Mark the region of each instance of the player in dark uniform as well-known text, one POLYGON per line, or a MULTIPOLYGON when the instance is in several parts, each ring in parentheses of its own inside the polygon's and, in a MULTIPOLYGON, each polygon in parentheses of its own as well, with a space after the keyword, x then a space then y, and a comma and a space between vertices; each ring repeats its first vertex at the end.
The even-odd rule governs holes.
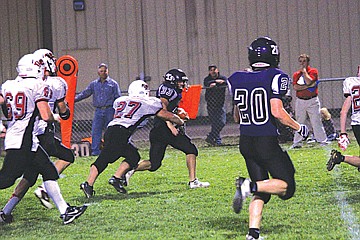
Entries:
POLYGON ((249 208, 249 231, 245 239, 259 239, 261 218, 263 206, 269 201, 272 194, 277 195, 282 199, 286 200, 292 197, 295 191, 294 167, 288 153, 282 150, 278 142, 278 133, 275 121, 279 121, 283 124, 292 128, 306 138, 308 134, 308 129, 305 125, 301 125, 289 116, 283 107, 281 98, 288 90, 290 81, 288 75, 282 72, 278 67, 280 57, 278 45, 268 37, 260 37, 253 42, 248 49, 248 54, 250 65, 253 71, 241 72, 236 72, 231 75, 228 80, 231 93, 234 105, 234 120, 240 123, 240 134, 239 149, 245 160, 250 179, 240 177, 235 181, 236 191, 233 202, 234 212, 239 213, 242 207, 243 202, 248 196, 253 195, 249 208), (269 174, 273 177, 269 180, 269 174))
MULTIPOLYGON (((154 122, 154 126, 150 132, 150 160, 141 161, 136 169, 129 171, 126 175, 126 184, 128 184, 129 179, 135 171, 143 171, 147 170, 151 171, 155 171, 160 168, 167 146, 170 145, 174 148, 186 153, 186 159, 189 175, 189 182, 188 184, 191 189, 202 187, 207 187, 211 184, 207 182, 201 182, 196 177, 196 158, 198 154, 197 147, 192 143, 190 138, 185 133, 183 128, 180 128, 170 123, 159 118, 155 118, 154 122)), ((179 103, 182 97, 182 91, 187 86, 188 79, 185 73, 180 69, 171 69, 165 74, 163 83, 159 87, 155 96, 160 99, 164 109, 177 114, 179 103)))
MULTIPOLYGON (((88 199, 94 195, 93 186, 97 178, 105 169, 109 163, 113 163, 121 157, 126 158, 121 164, 129 169, 135 168, 140 160, 140 156, 136 147, 132 145, 131 141, 129 139, 141 122, 150 116, 156 115, 156 116, 167 120, 179 125, 183 125, 184 121, 174 114, 163 109, 161 102, 158 98, 153 97, 149 97, 149 91, 148 86, 143 80, 136 80, 130 84, 128 90, 129 96, 124 96, 117 98, 114 102, 113 107, 115 110, 114 118, 109 124, 104 136, 104 147, 99 156, 90 168, 90 173, 86 182, 80 183, 80 188, 88 199)), ((115 174, 108 182, 120 193, 125 193, 126 191, 123 187, 122 179, 115 174)))

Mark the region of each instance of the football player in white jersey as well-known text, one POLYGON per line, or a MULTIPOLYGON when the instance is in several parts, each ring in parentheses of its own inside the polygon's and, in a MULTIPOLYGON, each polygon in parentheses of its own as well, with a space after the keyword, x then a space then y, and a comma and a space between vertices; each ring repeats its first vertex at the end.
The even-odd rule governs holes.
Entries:
MULTIPOLYGON (((60 77, 56 76, 57 69, 56 64, 56 58, 50 50, 46 49, 38 49, 33 53, 35 57, 43 66, 45 72, 44 73, 43 79, 50 88, 51 92, 50 98, 48 103, 53 113, 58 109, 59 115, 60 118, 65 120, 70 117, 70 111, 65 101, 67 89, 67 84, 65 80, 60 77)), ((74 162, 75 157, 72 150, 63 145, 60 140, 54 136, 55 131, 55 127, 53 123, 49 124, 41 119, 40 118, 33 132, 39 140, 41 145, 49 156, 53 156, 59 159, 54 163, 58 173, 61 174, 67 166, 74 162)), ((18 184, 14 192, 15 195, 22 195, 27 191, 28 187, 34 185, 39 174, 31 171, 30 175, 25 176, 23 180, 18 184)), ((53 206, 50 201, 50 199, 46 191, 43 182, 43 184, 36 189, 34 193, 44 207, 48 208, 52 208, 53 206)))
MULTIPOLYGON (((352 108, 351 117, 351 126, 357 142, 360 146, 360 66, 359 64, 358 69, 357 77, 349 77, 344 80, 343 85, 343 91, 345 99, 340 114, 340 127, 341 133, 338 142, 339 147, 344 151, 346 150, 350 142, 348 136, 346 132, 346 122, 348 111, 352 108)), ((332 149, 330 158, 327 163, 327 170, 330 171, 334 168, 335 165, 344 162, 356 167, 357 167, 360 172, 360 156, 342 155, 338 150, 332 149)))
MULTIPOLYGON (((45 71, 44 80, 50 87, 52 91, 52 95, 49 101, 50 108, 55 114, 56 108, 61 119, 66 120, 70 117, 70 110, 65 100, 68 87, 65 80, 57 75, 56 58, 50 50, 46 49, 37 49, 34 53, 37 59, 41 59, 45 66, 45 71)), ((49 124, 44 121, 40 121, 37 132, 35 133, 39 139, 41 145, 49 155, 58 158, 54 163, 59 174, 61 174, 70 164, 74 162, 75 158, 72 150, 61 143, 61 140, 54 136, 55 130, 54 124, 49 124)), ((37 188, 34 193, 39 199, 43 206, 49 208, 53 208, 43 184, 37 188)))
POLYGON ((35 58, 34 54, 27 54, 20 59, 17 67, 18 77, 14 80, 8 80, 2 86, 0 100, 0 104, 5 102, 7 107, 6 113, 8 121, 8 126, 7 133, 5 137, 5 149, 7 152, 0 174, 0 190, 12 186, 17 178, 24 174, 24 180, 19 187, 24 190, 19 195, 13 194, 3 209, 0 213, 0 222, 10 223, 13 219, 11 212, 20 201, 30 186, 32 186, 30 181, 25 177, 28 176, 41 174, 48 193, 60 212, 60 216, 65 224, 70 223, 80 216, 86 210, 87 206, 77 207, 68 205, 61 195, 59 187, 56 181, 59 177, 56 169, 50 160, 47 154, 41 146, 34 132, 38 122, 38 116, 40 113, 41 118, 48 123, 52 123, 59 120, 59 117, 54 116, 48 104, 49 98, 52 93, 50 88, 42 79, 44 73, 43 64, 35 58))
MULTIPOLYGON (((108 124, 108 127, 104 135, 104 147, 99 156, 90 168, 90 173, 87 179, 87 181, 80 184, 80 188, 88 199, 94 195, 93 186, 97 178, 105 169, 109 163, 113 163, 121 157, 125 158, 121 165, 122 168, 129 169, 135 168, 138 164, 140 157, 139 153, 136 147, 132 145, 129 139, 135 130, 143 120, 150 116, 156 116, 174 123, 178 125, 183 125, 184 121, 174 114, 163 109, 160 99, 153 97, 149 97, 149 91, 148 86, 143 80, 136 80, 130 84, 128 90, 129 96, 123 96, 116 99, 113 104, 113 108, 115 109, 114 119, 108 124)), ((120 178, 120 176, 116 174, 108 181, 118 192, 122 193, 126 192, 123 186, 123 182, 120 178)))

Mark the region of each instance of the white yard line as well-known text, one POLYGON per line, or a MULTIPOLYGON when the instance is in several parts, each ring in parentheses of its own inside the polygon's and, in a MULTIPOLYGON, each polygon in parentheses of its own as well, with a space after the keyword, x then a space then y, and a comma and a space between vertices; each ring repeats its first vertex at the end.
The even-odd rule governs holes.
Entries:
POLYGON ((350 205, 348 203, 346 199, 346 194, 344 191, 343 187, 339 182, 341 178, 341 171, 339 167, 335 167, 333 176, 336 183, 337 187, 339 190, 335 192, 335 197, 337 201, 340 208, 341 214, 341 216, 347 226, 347 228, 351 237, 351 239, 360 239, 360 226, 359 226, 357 217, 354 215, 354 211, 350 205))

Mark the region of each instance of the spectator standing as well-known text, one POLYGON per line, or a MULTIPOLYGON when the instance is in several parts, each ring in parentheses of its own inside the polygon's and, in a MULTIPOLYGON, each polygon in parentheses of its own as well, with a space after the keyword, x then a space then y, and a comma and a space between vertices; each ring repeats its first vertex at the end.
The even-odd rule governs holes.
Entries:
POLYGON ((108 67, 105 63, 101 63, 98 67, 98 73, 99 77, 90 83, 83 91, 76 95, 75 102, 78 102, 93 95, 93 105, 95 109, 94 117, 92 123, 92 139, 91 148, 93 156, 98 156, 100 153, 100 147, 102 135, 103 130, 105 130, 108 124, 113 118, 114 113, 114 109, 112 108, 114 100, 121 96, 121 92, 118 83, 113 79, 108 76, 108 67))
POLYGON ((206 88, 205 97, 207 104, 207 109, 210 122, 211 126, 211 132, 207 135, 206 142, 212 145, 221 145, 222 141, 220 135, 221 130, 222 130, 226 123, 226 113, 224 108, 225 96, 225 91, 227 84, 227 78, 219 73, 219 71, 216 65, 212 65, 208 67, 209 72, 208 76, 204 78, 204 82, 203 83, 206 88))
MULTIPOLYGON (((355 136, 357 142, 360 147, 360 111, 358 103, 359 92, 360 86, 360 64, 358 67, 358 73, 357 77, 349 77, 344 80, 343 85, 343 91, 345 99, 340 114, 340 136, 338 142, 339 147, 344 151, 346 150, 350 142, 346 130, 346 123, 348 111, 352 108, 351 115, 351 127, 355 136)), ((344 155, 334 149, 331 152, 331 156, 327 163, 327 170, 330 171, 334 168, 335 165, 344 162, 350 165, 357 167, 360 172, 360 155, 344 155)))
MULTIPOLYGON (((311 123, 316 141, 322 145, 324 145, 327 143, 327 139, 325 131, 321 121, 320 110, 320 102, 318 96, 318 69, 309 66, 310 58, 308 54, 302 54, 298 57, 298 61, 300 65, 300 69, 293 74, 293 87, 296 92, 295 115, 296 120, 301 124, 305 124, 306 119, 308 116, 311 123)), ((302 136, 295 132, 292 148, 302 148, 302 136)))
POLYGON ((308 134, 308 130, 306 126, 298 123, 286 112, 283 106, 282 98, 288 90, 290 83, 288 75, 283 72, 278 67, 280 56, 279 50, 277 45, 274 41, 267 37, 261 37, 252 42, 248 50, 249 63, 253 70, 252 72, 246 71, 241 71, 233 73, 229 78, 229 86, 234 106, 234 118, 235 122, 240 123, 240 132, 239 149, 245 160, 250 179, 241 177, 237 178, 235 183, 236 187, 236 192, 233 201, 233 208, 235 213, 239 213, 242 208, 245 199, 253 195, 249 207, 249 230, 246 236, 246 240, 260 239, 260 228, 263 209, 264 205, 268 203, 272 195, 277 195, 283 200, 291 199, 295 191, 295 169, 291 160, 287 152, 282 150, 278 142, 278 130, 275 122, 275 118, 283 124, 290 127, 306 138, 308 134), (272 178, 268 178, 271 174, 272 178))

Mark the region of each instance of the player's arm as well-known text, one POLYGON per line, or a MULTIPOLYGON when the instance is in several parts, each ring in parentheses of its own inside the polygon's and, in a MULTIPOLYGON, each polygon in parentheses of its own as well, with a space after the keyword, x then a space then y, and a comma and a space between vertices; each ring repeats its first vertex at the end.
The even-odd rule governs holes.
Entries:
POLYGON ((2 111, 5 117, 6 116, 7 118, 8 114, 8 110, 6 104, 6 102, 3 96, 1 94, 0 96, 0 103, 2 111))
POLYGON ((351 96, 347 96, 343 104, 342 108, 340 112, 340 129, 341 133, 346 133, 346 124, 347 114, 349 110, 351 107, 352 102, 352 98, 351 96))
POLYGON ((42 119, 43 120, 47 122, 54 122, 59 120, 57 119, 55 119, 53 114, 49 106, 47 101, 39 101, 35 103, 39 111, 40 115, 42 119))
POLYGON ((234 106, 233 115, 234 122, 236 123, 240 123, 239 109, 238 108, 235 104, 234 106))
POLYGON ((167 121, 171 121, 171 122, 176 124, 179 125, 183 125, 184 123, 184 121, 178 116, 177 115, 170 112, 164 109, 162 109, 155 115, 167 121))
POLYGON ((70 110, 66 102, 64 100, 62 101, 58 101, 57 103, 57 107, 59 114, 60 118, 64 120, 67 120, 70 116, 70 110))
POLYGON ((299 123, 292 118, 291 117, 286 111, 283 106, 282 100, 277 98, 273 98, 271 99, 270 100, 271 110, 271 114, 283 124, 290 127, 295 130, 297 131, 301 130, 301 127, 299 123))

